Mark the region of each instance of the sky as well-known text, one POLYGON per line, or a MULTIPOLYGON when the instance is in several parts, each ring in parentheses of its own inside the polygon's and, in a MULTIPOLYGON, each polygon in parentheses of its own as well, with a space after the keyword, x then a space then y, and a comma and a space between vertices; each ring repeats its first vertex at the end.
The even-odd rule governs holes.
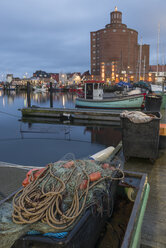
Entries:
POLYGON ((166 7, 166 0, 73 0, 0 0, 0 81, 3 80, 7 73, 11 73, 16 77, 22 77, 26 75, 31 76, 37 70, 43 70, 47 72, 52 72, 56 73, 79 72, 83 73, 85 71, 90 70, 90 32, 104 28, 106 24, 110 23, 110 12, 114 11, 116 5, 122 13, 122 22, 126 24, 128 28, 135 29, 138 33, 138 43, 140 43, 142 37, 143 44, 150 44, 150 64, 157 64, 157 42, 159 36, 159 64, 165 64, 166 40, 166 17, 165 13, 166 7), (158 30, 160 24, 160 33, 158 30))

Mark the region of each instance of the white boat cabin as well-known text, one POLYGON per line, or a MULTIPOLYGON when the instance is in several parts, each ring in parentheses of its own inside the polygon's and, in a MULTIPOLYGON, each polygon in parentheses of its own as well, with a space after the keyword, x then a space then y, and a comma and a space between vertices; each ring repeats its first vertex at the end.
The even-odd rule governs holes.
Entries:
POLYGON ((87 81, 84 81, 85 85, 85 89, 84 91, 85 93, 84 98, 87 99, 99 100, 103 99, 103 86, 104 82, 102 81, 96 81, 91 80, 87 81))

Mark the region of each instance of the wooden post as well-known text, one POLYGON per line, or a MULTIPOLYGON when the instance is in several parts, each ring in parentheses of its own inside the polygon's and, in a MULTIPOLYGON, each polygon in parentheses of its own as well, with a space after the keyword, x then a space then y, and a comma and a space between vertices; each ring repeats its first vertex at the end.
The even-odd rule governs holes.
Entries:
POLYGON ((27 85, 27 103, 28 107, 31 107, 31 103, 30 94, 30 82, 28 80, 27 85))
POLYGON ((52 91, 53 93, 52 86, 52 82, 50 82, 50 108, 54 107, 53 106, 53 96, 52 91))

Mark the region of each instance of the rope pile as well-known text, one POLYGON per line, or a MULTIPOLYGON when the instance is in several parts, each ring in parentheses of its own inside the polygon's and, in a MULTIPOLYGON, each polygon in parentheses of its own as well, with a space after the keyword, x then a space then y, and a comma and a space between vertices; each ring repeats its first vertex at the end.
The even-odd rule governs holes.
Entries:
POLYGON ((94 203, 94 199, 93 190, 100 189, 105 189, 109 180, 120 180, 124 178, 124 175, 122 171, 108 164, 103 164, 89 160, 77 160, 75 161, 61 161, 47 165, 35 179, 33 171, 29 179, 28 185, 17 192, 13 199, 13 209, 12 218, 14 223, 19 224, 31 224, 40 221, 47 224, 56 230, 63 230, 70 229, 72 224, 76 221, 87 208, 94 203), (122 176, 120 178, 114 177, 111 173, 117 174, 118 170, 122 176))

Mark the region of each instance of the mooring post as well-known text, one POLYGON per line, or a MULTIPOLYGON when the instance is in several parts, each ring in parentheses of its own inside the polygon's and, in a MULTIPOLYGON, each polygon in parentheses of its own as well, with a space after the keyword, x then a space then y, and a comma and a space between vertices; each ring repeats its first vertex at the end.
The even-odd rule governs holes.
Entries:
POLYGON ((28 80, 27 85, 27 103, 28 107, 31 107, 31 103, 30 94, 30 82, 28 80))
POLYGON ((53 91, 52 86, 52 82, 50 82, 50 108, 54 107, 53 106, 53 93, 52 95, 53 91))

